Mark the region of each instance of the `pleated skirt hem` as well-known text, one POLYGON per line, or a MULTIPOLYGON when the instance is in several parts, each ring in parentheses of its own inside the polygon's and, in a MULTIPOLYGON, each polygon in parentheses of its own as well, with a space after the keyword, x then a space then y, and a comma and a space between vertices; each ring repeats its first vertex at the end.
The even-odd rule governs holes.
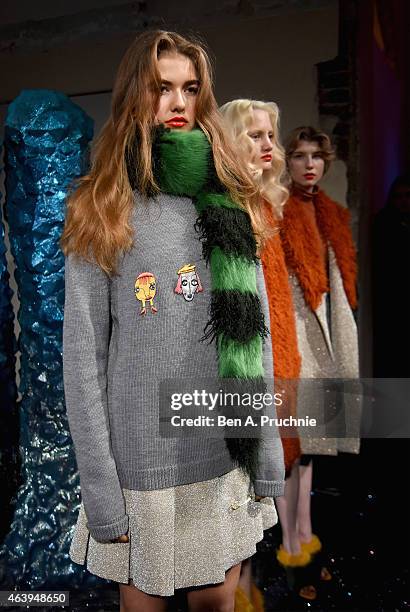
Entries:
POLYGON ((178 589, 217 584, 225 580, 225 571, 256 553, 256 543, 263 539, 263 532, 277 523, 277 514, 273 500, 269 497, 255 503, 252 487, 247 476, 238 468, 224 475, 211 480, 152 491, 123 490, 129 522, 129 543, 100 543, 93 539, 88 530, 84 507, 81 503, 79 514, 70 549, 70 557, 73 562, 85 566, 94 575, 124 584, 133 584, 143 592, 154 595, 171 596, 178 589))

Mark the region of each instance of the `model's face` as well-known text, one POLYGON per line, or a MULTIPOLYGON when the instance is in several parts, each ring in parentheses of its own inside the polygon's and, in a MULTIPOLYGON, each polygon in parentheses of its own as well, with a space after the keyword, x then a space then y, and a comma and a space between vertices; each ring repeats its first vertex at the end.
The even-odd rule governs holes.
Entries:
POLYGON ((272 126, 269 114, 267 111, 259 109, 253 109, 253 121, 247 132, 247 134, 251 140, 253 148, 250 161, 255 167, 263 171, 270 170, 272 166, 273 134, 272 126))
POLYGON ((314 187, 323 176, 324 170, 324 160, 318 143, 305 141, 300 140, 296 149, 291 155, 288 161, 289 171, 293 182, 298 186, 308 191, 312 191, 314 187))
POLYGON ((196 119, 196 106, 197 96, 199 89, 199 80, 192 62, 186 55, 164 53, 159 57, 158 66, 161 78, 161 91, 155 118, 156 124, 163 124, 167 127, 185 131, 189 131, 193 129, 196 119))

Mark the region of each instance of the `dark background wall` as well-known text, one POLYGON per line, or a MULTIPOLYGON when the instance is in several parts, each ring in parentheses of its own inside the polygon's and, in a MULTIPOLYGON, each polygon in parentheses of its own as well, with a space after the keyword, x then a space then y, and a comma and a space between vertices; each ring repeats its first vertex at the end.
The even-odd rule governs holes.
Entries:
MULTIPOLYGON (((316 92, 317 79, 316 64, 331 59, 337 54, 338 36, 338 2, 334 0, 277 1, 273 3, 236 1, 214 2, 190 2, 188 12, 184 3, 171 3, 163 1, 131 3, 89 0, 82 2, 38 2, 35 10, 32 3, 20 2, 16 5, 8 0, 2 4, 0 22, 0 73, 2 77, 0 104, 12 99, 24 88, 46 88, 60 90, 73 97, 95 120, 97 132, 109 113, 110 92, 117 67, 122 55, 138 29, 144 24, 197 34, 206 42, 214 59, 217 99, 221 104, 235 97, 250 97, 276 101, 282 109, 282 134, 303 123, 317 124, 319 120, 316 92)), ((334 167, 327 186, 336 198, 345 202, 346 186, 344 164, 334 167)), ((332 129, 332 118, 327 118, 324 127, 332 129)))

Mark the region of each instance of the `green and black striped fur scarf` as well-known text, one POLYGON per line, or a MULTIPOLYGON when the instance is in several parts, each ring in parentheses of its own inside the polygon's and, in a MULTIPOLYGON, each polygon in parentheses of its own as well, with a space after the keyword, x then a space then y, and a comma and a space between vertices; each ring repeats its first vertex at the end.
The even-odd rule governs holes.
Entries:
MULTIPOLYGON (((252 228, 249 214, 235 203, 217 177, 210 143, 202 130, 182 131, 156 128, 153 140, 153 170, 155 179, 163 193, 192 198, 198 214, 195 228, 202 243, 203 255, 211 273, 211 292, 210 319, 205 328, 202 340, 216 341, 218 358, 218 371, 220 378, 241 380, 249 393, 263 385, 264 370, 262 360, 263 343, 268 334, 256 286, 256 267, 259 263, 256 240, 252 228)), ((226 443, 233 461, 255 479, 258 460, 259 437, 251 438, 226 438, 226 443)), ((127 156, 127 166, 131 187, 136 188, 135 172, 136 162, 132 152, 127 156)))

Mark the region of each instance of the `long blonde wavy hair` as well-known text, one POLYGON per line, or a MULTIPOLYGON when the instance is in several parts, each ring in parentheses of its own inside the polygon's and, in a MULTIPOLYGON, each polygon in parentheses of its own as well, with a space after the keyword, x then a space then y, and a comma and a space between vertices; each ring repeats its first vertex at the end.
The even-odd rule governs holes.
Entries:
POLYGON ((223 105, 220 110, 224 118, 227 129, 240 154, 243 163, 251 173, 255 184, 262 198, 271 204, 275 217, 279 219, 282 217, 282 211, 288 197, 289 193, 284 183, 286 176, 286 163, 285 152, 279 138, 279 108, 274 102, 268 102, 246 99, 236 99, 223 105), (253 110, 263 110, 269 114, 273 133, 272 166, 270 170, 263 171, 255 167, 250 161, 253 151, 253 143, 247 132, 253 123, 253 110))
POLYGON ((133 230, 130 221, 134 200, 127 171, 126 159, 133 147, 137 147, 135 176, 137 180, 137 190, 144 196, 159 192, 152 171, 152 129, 155 124, 155 115, 160 93, 161 80, 158 65, 158 59, 162 53, 182 54, 191 59, 197 73, 200 84, 196 105, 196 122, 206 135, 212 147, 215 166, 219 179, 229 192, 233 200, 249 212, 256 236, 263 236, 266 230, 266 223, 260 213, 257 194, 250 174, 237 163, 237 157, 224 130, 223 124, 212 89, 212 71, 207 53, 199 42, 185 38, 175 33, 158 30, 143 33, 136 38, 126 52, 120 64, 113 90, 111 113, 94 146, 90 173, 78 180, 67 201, 66 221, 60 244, 64 254, 75 253, 98 264, 108 275, 116 274, 118 256, 121 252, 131 250, 133 243, 133 230))

